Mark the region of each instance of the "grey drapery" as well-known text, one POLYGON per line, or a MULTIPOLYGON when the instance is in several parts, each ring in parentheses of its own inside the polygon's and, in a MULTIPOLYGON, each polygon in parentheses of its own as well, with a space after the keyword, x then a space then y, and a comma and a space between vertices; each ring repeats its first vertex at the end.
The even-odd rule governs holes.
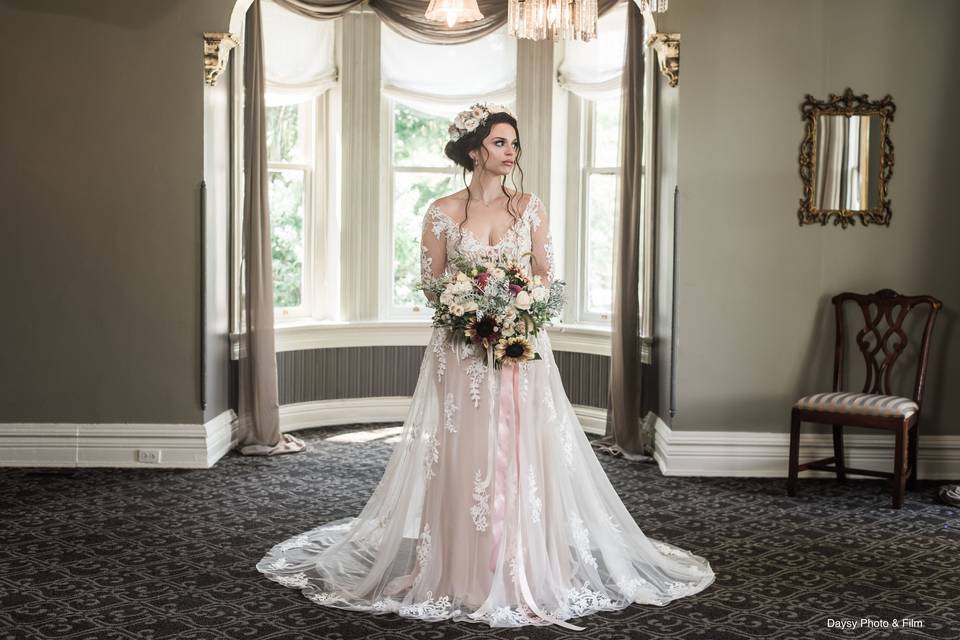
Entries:
POLYGON ((273 316, 273 284, 265 125, 264 76, 260 0, 255 0, 246 13, 244 61, 244 173, 245 177, 242 234, 243 289, 241 315, 238 410, 239 416, 239 443, 243 454, 267 455, 300 451, 306 447, 298 438, 280 432, 277 374, 273 316))
POLYGON ((645 450, 639 422, 641 406, 641 345, 639 333, 639 269, 643 240, 641 223, 642 213, 643 89, 644 79, 643 30, 642 13, 633 1, 628 6, 626 53, 622 79, 621 134, 621 169, 619 217, 615 240, 618 256, 615 264, 611 354, 606 433, 603 438, 593 441, 594 446, 630 457, 639 457, 652 453, 645 450))
MULTIPOLYGON (((478 39, 495 31, 504 25, 507 19, 507 0, 478 0, 478 6, 484 18, 478 21, 457 24, 450 28, 445 24, 427 20, 424 16, 429 0, 368 0, 367 4, 387 26, 405 37, 418 42, 430 44, 459 44, 478 39)), ((330 19, 338 17, 355 6, 362 4, 364 0, 273 0, 279 5, 306 17, 321 19, 330 19)), ((620 0, 598 0, 598 13, 603 14, 620 0)))

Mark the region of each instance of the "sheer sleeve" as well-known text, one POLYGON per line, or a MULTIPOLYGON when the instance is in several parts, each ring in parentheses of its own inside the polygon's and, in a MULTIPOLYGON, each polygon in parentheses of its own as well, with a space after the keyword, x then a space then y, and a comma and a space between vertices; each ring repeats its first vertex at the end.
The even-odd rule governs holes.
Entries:
POLYGON ((554 252, 551 236, 548 216, 542 201, 535 195, 530 196, 535 201, 529 204, 530 214, 532 251, 533 255, 532 266, 532 275, 539 275, 548 282, 552 281, 555 277, 554 252))
MULTIPOLYGON (((447 217, 436 206, 431 205, 424 216, 421 240, 421 286, 427 286, 445 271, 447 258, 446 253, 446 237, 444 220, 440 219, 447 217)), ((435 302, 436 296, 424 290, 424 292, 428 300, 435 302)))

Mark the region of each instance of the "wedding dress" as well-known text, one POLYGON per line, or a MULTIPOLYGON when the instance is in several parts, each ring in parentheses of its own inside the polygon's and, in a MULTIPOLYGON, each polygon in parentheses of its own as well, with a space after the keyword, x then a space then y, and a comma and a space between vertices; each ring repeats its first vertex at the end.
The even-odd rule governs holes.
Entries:
MULTIPOLYGON (((621 609, 633 603, 660 605, 705 589, 715 577, 707 561, 680 548, 646 537, 621 501, 601 467, 566 396, 545 330, 533 338, 542 359, 500 369, 452 344, 443 330, 435 328, 424 356, 408 414, 381 481, 359 515, 327 523, 275 545, 257 565, 259 571, 280 584, 301 590, 313 603, 340 608, 398 615, 432 621, 448 619, 506 626, 557 624, 574 630, 583 628, 564 621, 597 611, 621 609)), ((456 268, 449 261, 457 254, 474 263, 494 257, 519 261, 532 276, 530 251, 546 276, 553 277, 553 252, 543 204, 531 195, 522 215, 494 246, 481 241, 433 205, 424 216, 421 268, 425 279, 456 268)))

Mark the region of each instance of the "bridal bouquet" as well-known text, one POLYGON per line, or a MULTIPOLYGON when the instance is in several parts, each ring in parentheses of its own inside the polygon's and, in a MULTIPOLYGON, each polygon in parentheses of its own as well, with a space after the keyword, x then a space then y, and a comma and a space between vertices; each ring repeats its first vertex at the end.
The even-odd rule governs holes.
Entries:
POLYGON ((493 349, 495 365, 517 364, 542 358, 533 347, 532 337, 561 313, 564 303, 564 281, 543 282, 540 276, 527 277, 521 265, 515 262, 498 263, 490 262, 472 264, 459 257, 452 261, 459 271, 454 275, 446 273, 423 284, 423 290, 435 294, 436 300, 428 303, 434 309, 433 326, 448 329, 454 340, 474 347, 484 354, 493 349))

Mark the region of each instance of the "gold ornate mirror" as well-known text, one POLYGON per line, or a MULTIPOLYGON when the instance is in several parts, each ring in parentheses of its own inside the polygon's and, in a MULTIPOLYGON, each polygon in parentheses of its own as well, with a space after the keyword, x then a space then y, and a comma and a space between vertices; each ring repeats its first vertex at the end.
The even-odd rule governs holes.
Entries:
POLYGON ((830 94, 828 100, 820 101, 807 94, 801 108, 805 125, 805 134, 801 144, 799 161, 803 190, 798 217, 801 225, 819 223, 824 226, 830 219, 845 228, 858 218, 863 225, 874 224, 889 225, 891 214, 890 201, 887 196, 887 186, 893 170, 894 153, 888 130, 896 109, 889 94, 879 101, 870 101, 866 95, 854 95, 849 87, 842 96, 830 94))

